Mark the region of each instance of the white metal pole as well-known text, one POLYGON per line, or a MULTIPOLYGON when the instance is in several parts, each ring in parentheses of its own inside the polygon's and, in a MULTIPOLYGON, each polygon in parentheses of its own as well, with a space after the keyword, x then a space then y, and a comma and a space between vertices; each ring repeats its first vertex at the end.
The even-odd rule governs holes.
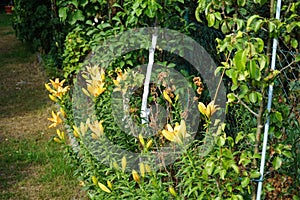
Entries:
MULTIPOLYGON (((262 152, 261 156, 260 173, 260 179, 258 183, 258 185, 256 199, 259 200, 261 199, 262 186, 264 177, 264 170, 266 154, 268 137, 269 125, 270 119, 268 116, 267 121, 264 127, 264 134, 262 152)), ((275 70, 276 58, 276 54, 278 42, 278 39, 276 38, 273 39, 272 55, 271 66, 271 70, 275 70)), ((267 109, 269 113, 271 110, 272 101, 273 91, 273 84, 270 84, 269 87, 268 94, 268 98, 267 109)), ((281 1, 282 0, 278 0, 277 2, 276 11, 276 19, 280 19, 281 1)))
POLYGON ((152 70, 152 69, 154 62, 154 56, 157 40, 157 28, 153 28, 155 29, 155 31, 152 35, 152 41, 151 46, 149 50, 149 58, 146 75, 144 84, 144 88, 142 102, 141 112, 142 124, 148 124, 148 118, 149 112, 147 106, 147 100, 149 92, 149 87, 152 70))

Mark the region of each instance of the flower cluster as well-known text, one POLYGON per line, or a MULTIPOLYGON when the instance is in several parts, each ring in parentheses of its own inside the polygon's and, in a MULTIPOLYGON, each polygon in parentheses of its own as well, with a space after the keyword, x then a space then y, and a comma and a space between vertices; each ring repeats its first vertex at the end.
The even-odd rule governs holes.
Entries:
POLYGON ((90 97, 97 97, 101 94, 106 90, 105 85, 105 72, 103 68, 99 68, 99 66, 95 65, 93 66, 87 66, 86 68, 86 72, 83 76, 86 80, 87 85, 87 89, 83 88, 82 89, 85 94, 90 97), (86 74, 88 75, 85 75, 86 74))
POLYGON ((55 81, 54 81, 50 79, 50 83, 46 83, 45 86, 45 88, 52 94, 49 94, 49 97, 52 101, 57 102, 59 98, 60 101, 62 98, 66 93, 69 89, 69 86, 62 87, 65 81, 65 79, 61 81, 59 81, 59 78, 56 78, 55 81))

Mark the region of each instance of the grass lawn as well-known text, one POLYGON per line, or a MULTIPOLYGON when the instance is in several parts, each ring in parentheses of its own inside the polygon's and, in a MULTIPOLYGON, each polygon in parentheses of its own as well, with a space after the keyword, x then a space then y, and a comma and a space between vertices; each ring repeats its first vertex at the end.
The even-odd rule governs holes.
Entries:
POLYGON ((84 193, 79 185, 79 181, 73 176, 74 169, 67 164, 60 146, 53 142, 54 131, 47 128, 49 124, 46 118, 51 116, 51 109, 54 105, 48 99, 44 84, 48 80, 41 66, 36 59, 36 54, 32 54, 22 43, 15 38, 14 31, 11 27, 11 16, 1 13, 0 16, 0 199, 80 199, 84 199, 84 193))

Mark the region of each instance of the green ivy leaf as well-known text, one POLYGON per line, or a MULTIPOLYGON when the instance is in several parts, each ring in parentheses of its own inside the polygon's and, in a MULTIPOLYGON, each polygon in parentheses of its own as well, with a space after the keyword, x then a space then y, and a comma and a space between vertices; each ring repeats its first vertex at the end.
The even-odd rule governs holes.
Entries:
POLYGON ((238 6, 242 7, 245 6, 246 2, 246 0, 237 0, 237 2, 238 6))
POLYGON ((223 170, 220 170, 219 174, 221 179, 224 180, 225 178, 225 176, 227 172, 224 168, 223 170))
POLYGON ((212 160, 208 160, 205 165, 205 170, 206 170, 208 175, 211 175, 213 172, 215 164, 214 163, 212 160))
POLYGON ((241 183, 241 186, 244 188, 249 185, 250 181, 250 178, 248 177, 244 177, 241 183))
POLYGON ((257 18, 262 18, 258 15, 254 15, 250 17, 249 18, 247 21, 247 31, 250 31, 251 29, 250 25, 251 25, 253 21, 257 18))
POLYGON ((254 179, 255 178, 259 178, 261 176, 259 171, 252 171, 250 174, 250 178, 254 179))
POLYGON ((242 50, 238 51, 235 55, 233 59, 234 64, 239 71, 244 71, 246 67, 247 55, 245 52, 247 51, 245 50, 242 50))
POLYGON ((206 18, 208 22, 208 26, 211 27, 215 24, 215 15, 212 13, 211 13, 207 15, 206 18))
POLYGON ((282 159, 278 156, 276 157, 275 158, 272 163, 275 170, 277 170, 281 167, 282 163, 282 159))
POLYGON ((62 19, 60 20, 64 22, 66 20, 67 16, 67 9, 69 8, 65 7, 61 7, 60 9, 59 7, 59 17, 62 19))
POLYGON ((241 140, 243 139, 243 132, 239 132, 236 137, 235 140, 235 144, 236 144, 241 140))
POLYGON ((249 63, 249 67, 250 75, 251 78, 257 80, 258 82, 261 78, 261 74, 259 69, 255 60, 251 60, 249 63))
POLYGON ((250 102, 255 103, 257 102, 257 97, 256 92, 251 92, 248 97, 249 97, 250 102))
POLYGON ((229 103, 234 102, 236 99, 233 93, 229 93, 228 95, 227 93, 227 100, 228 98, 227 103, 229 103))
POLYGON ((296 49, 298 47, 298 43, 297 39, 293 38, 292 40, 291 38, 291 46, 296 49))

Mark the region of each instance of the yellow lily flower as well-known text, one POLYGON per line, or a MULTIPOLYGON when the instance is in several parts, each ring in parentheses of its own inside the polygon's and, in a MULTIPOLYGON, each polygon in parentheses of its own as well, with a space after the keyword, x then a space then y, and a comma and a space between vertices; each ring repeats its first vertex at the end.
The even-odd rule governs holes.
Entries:
POLYGON ((99 137, 103 136, 104 132, 104 129, 102 124, 103 122, 103 120, 99 121, 96 121, 92 124, 89 123, 88 126, 93 133, 94 133, 94 137, 92 138, 96 139, 101 138, 99 137))
POLYGON ((122 71, 123 70, 118 69, 117 72, 117 78, 115 79, 113 79, 114 84, 117 86, 119 86, 121 81, 125 80, 126 79, 126 75, 127 71, 125 69, 124 75, 122 71))
POLYGON ((152 169, 151 171, 151 168, 149 164, 145 164, 145 169, 147 173, 151 173, 152 169))
POLYGON ((175 198, 177 195, 177 194, 175 190, 172 186, 169 186, 169 191, 175 198))
POLYGON ((60 118, 60 114, 62 113, 58 112, 57 113, 56 115, 54 111, 52 111, 52 118, 48 118, 49 121, 54 122, 48 127, 50 128, 55 127, 60 124, 62 123, 62 119, 60 118))
POLYGON ((111 193, 111 191, 103 184, 99 182, 98 181, 98 185, 102 191, 109 193, 111 193))
POLYGON ((146 147, 147 151, 149 149, 149 147, 150 149, 153 144, 153 140, 151 139, 147 142, 146 147))
POLYGON ((126 168, 127 163, 126 158, 124 155, 121 162, 122 168, 123 173, 124 172, 126 168))
POLYGON ((62 141, 58 138, 56 137, 55 136, 53 140, 58 143, 62 143, 62 141))
POLYGON ((58 90, 59 87, 62 87, 65 81, 65 79, 60 82, 58 77, 57 79, 56 77, 55 81, 54 81, 50 79, 50 81, 52 85, 55 90, 58 90))
POLYGON ((201 102, 199 102, 198 107, 200 113, 204 115, 209 119, 210 119, 213 114, 218 110, 219 110, 219 107, 213 103, 215 102, 213 101, 212 101, 206 106, 201 102))
POLYGON ((166 127, 167 129, 162 130, 162 133, 164 137, 168 140, 172 142, 175 142, 179 144, 183 144, 183 139, 188 137, 190 136, 186 131, 186 125, 184 120, 181 120, 180 124, 176 123, 174 128, 174 130, 170 124, 167 124, 166 127))
POLYGON ((97 185, 98 183, 98 178, 97 180, 96 176, 92 176, 92 181, 94 185, 97 185))
POLYGON ((138 183, 140 183, 140 178, 137 171, 133 170, 132 171, 132 175, 134 180, 138 183))
POLYGON ((107 180, 107 184, 110 189, 112 189, 113 185, 112 185, 111 181, 107 180))
POLYGON ((64 140, 65 139, 65 135, 64 132, 63 132, 58 129, 56 130, 57 132, 57 134, 60 140, 64 140))
POLYGON ((172 101, 169 95, 168 94, 168 93, 165 89, 163 92, 163 96, 165 99, 166 100, 171 104, 172 104, 172 101))
POLYGON ((87 83, 87 89, 90 94, 95 97, 97 97, 101 94, 107 89, 104 87, 105 83, 101 81, 92 81, 91 83, 87 83))
POLYGON ((139 163, 140 172, 142 177, 145 177, 145 164, 143 163, 139 163))
POLYGON ((63 87, 60 86, 56 89, 58 90, 53 93, 53 94, 60 99, 62 98, 69 89, 69 86, 63 87))
POLYGON ((63 85, 65 81, 66 80, 62 80, 61 83, 57 77, 55 80, 56 81, 50 80, 50 84, 52 85, 52 89, 49 84, 45 84, 45 88, 53 95, 49 95, 49 98, 54 101, 57 102, 56 96, 57 97, 60 99, 61 99, 64 94, 65 96, 65 93, 69 90, 69 86, 63 87, 63 85))
POLYGON ((140 133, 138 136, 138 138, 143 148, 145 146, 145 142, 143 137, 140 133))

